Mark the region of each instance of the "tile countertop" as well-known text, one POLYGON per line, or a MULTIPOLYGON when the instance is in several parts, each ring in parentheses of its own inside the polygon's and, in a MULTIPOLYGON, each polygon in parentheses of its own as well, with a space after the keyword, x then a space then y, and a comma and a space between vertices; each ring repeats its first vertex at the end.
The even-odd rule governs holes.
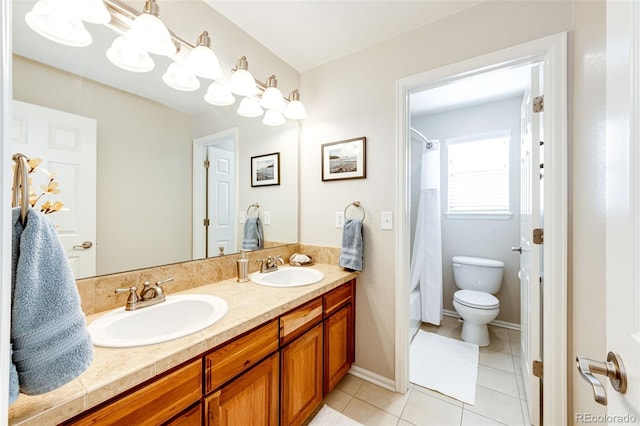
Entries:
MULTIPOLYGON (((176 293, 181 294, 195 293, 216 295, 226 300, 229 309, 222 319, 202 331, 174 340, 157 344, 130 348, 107 348, 94 346, 94 359, 90 367, 79 377, 54 391, 39 396, 29 396, 22 394, 9 410, 9 425, 53 425, 72 417, 109 399, 131 388, 205 352, 334 288, 358 276, 358 272, 350 272, 333 265, 317 264, 311 267, 324 273, 324 279, 318 283, 301 287, 277 288, 258 285, 251 282, 237 283, 234 278, 176 293)), ((86 317, 89 323, 107 312, 102 312, 86 317)))

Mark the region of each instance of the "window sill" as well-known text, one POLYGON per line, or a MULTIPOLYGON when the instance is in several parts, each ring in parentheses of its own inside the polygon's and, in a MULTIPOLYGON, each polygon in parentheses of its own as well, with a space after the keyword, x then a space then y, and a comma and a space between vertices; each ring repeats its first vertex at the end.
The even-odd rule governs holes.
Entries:
POLYGON ((490 212, 486 213, 480 212, 445 212, 445 217, 449 219, 453 219, 476 220, 510 220, 512 216, 512 212, 490 212))

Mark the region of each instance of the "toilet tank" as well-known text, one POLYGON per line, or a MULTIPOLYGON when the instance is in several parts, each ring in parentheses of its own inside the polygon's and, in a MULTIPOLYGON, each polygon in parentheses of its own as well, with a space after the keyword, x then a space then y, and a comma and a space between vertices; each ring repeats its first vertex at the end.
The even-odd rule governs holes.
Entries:
POLYGON ((498 260, 482 258, 462 256, 454 256, 452 259, 453 273, 456 286, 460 289, 465 289, 486 292, 492 294, 497 293, 500 289, 502 281, 504 267, 504 263, 498 260))

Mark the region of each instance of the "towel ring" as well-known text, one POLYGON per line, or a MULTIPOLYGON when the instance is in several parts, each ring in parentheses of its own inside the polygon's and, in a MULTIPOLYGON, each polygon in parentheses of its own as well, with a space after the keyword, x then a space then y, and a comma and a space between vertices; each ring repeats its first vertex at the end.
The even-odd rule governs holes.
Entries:
POLYGON ((260 214, 259 213, 259 207, 260 207, 259 203, 254 203, 256 204, 251 204, 247 209, 247 216, 249 216, 250 212, 250 211, 253 207, 256 211, 256 215, 260 214))
POLYGON ((348 211, 349 207, 354 206, 358 208, 362 211, 362 222, 364 222, 365 218, 365 212, 364 208, 362 208, 361 204, 359 201, 355 201, 352 203, 348 204, 345 208, 344 212, 345 220, 347 217, 347 209, 348 211))
POLYGON ((29 172, 28 157, 20 153, 15 153, 12 158, 17 163, 14 169, 13 184, 12 207, 17 207, 19 204, 21 208, 20 218, 21 216, 21 222, 24 226, 29 206, 29 198, 28 175, 29 172))

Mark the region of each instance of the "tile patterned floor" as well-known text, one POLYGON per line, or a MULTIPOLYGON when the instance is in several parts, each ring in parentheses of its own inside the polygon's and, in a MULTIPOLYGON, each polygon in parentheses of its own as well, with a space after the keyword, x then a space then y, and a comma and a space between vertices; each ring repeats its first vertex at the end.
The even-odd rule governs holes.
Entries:
MULTIPOLYGON (((324 400, 327 405, 366 426, 422 426, 461 426, 524 425, 528 415, 520 367, 519 343, 520 335, 518 331, 490 326, 491 345, 480 349, 475 405, 466 404, 434 391, 412 384, 405 395, 389 391, 351 375, 347 375, 324 400)), ((455 318, 445 317, 440 327, 424 324, 421 329, 460 340, 461 323, 455 318)))

